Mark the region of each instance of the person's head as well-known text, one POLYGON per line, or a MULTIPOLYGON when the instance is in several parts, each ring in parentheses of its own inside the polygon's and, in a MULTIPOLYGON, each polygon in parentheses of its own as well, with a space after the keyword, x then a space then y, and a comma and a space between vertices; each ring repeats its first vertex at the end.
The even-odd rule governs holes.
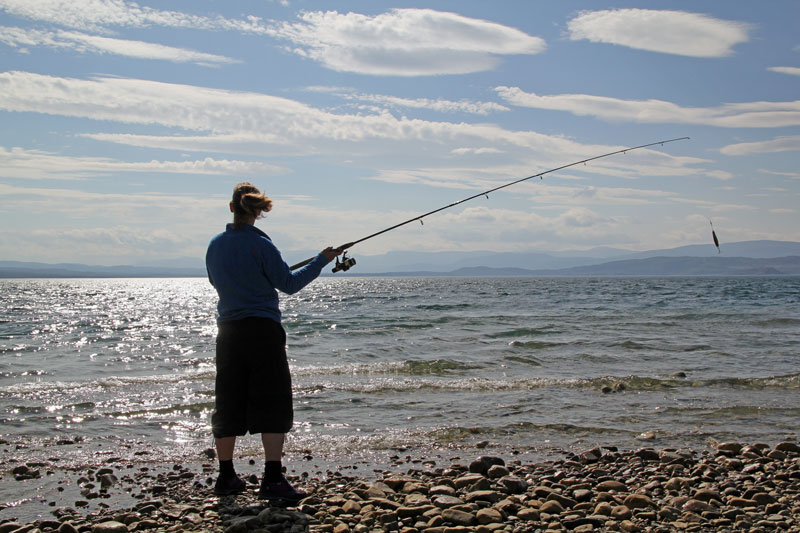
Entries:
POLYGON ((258 188, 247 182, 243 182, 237 184, 234 188, 232 200, 230 203, 230 209, 234 216, 234 223, 247 223, 251 224, 264 213, 269 212, 272 207, 272 200, 260 192, 258 188))

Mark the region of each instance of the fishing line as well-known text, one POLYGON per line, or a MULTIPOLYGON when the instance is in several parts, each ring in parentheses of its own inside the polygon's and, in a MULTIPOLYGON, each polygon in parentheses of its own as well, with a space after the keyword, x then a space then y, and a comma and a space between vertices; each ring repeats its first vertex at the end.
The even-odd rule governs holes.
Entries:
MULTIPOLYGON (((652 146, 661 145, 672 142, 689 139, 689 137, 680 137, 622 149, 578 161, 551 169, 504 184, 471 196, 409 219, 354 241, 339 246, 338 250, 345 251, 353 246, 418 220, 423 225, 422 219, 439 212, 456 206, 482 196, 488 197, 490 193, 537 177, 541 179, 544 175, 595 160, 652 146)), ((346 257, 346 251, 341 261, 337 258, 333 272, 346 271, 356 264, 355 259, 346 257)), ((300 268, 311 262, 314 258, 312 257, 290 267, 291 271, 300 268)))

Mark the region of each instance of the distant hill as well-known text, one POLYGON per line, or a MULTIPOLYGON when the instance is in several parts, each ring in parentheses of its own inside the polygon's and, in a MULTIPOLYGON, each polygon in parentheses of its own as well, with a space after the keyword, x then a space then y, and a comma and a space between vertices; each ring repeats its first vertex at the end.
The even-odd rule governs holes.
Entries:
POLYGON ((561 269, 535 270, 516 268, 476 267, 466 267, 447 272, 429 271, 398 271, 379 274, 365 274, 349 273, 344 276, 444 277, 579 277, 602 276, 773 276, 800 276, 800 255, 781 258, 734 258, 658 257, 607 262, 601 264, 561 269))
POLYGON ((95 266, 70 263, 50 264, 30 262, 0 261, 0 278, 112 278, 135 277, 203 277, 207 275, 204 268, 180 267, 113 266, 95 266))
POLYGON ((615 261, 594 265, 547 271, 534 271, 533 275, 582 276, 722 276, 771 275, 800 275, 800 256, 772 258, 718 257, 655 257, 615 261))
MULTIPOLYGON (((502 253, 484 252, 391 252, 381 255, 367 256, 359 255, 357 248, 353 251, 358 261, 357 272, 362 273, 409 272, 450 272, 465 268, 478 267, 501 268, 519 268, 531 270, 549 270, 594 265, 616 260, 643 259, 653 257, 717 257, 774 258, 800 255, 800 242, 760 240, 721 244, 722 254, 718 254, 713 244, 683 246, 671 249, 663 249, 640 252, 603 247, 582 251, 558 252, 506 252, 502 253)), ((310 252, 307 256, 296 258, 300 260, 312 255, 310 252)))
MULTIPOLYGON (((605 248, 583 252, 555 253, 531 252, 507 253, 475 252, 394 252, 377 256, 358 257, 358 263, 349 273, 335 275, 364 276, 615 276, 800 275, 800 243, 783 241, 748 241, 736 243, 723 243, 723 254, 718 254, 712 245, 694 245, 665 250, 635 252, 605 248)), ((0 278, 71 278, 134 277, 206 277, 206 272, 202 262, 194 257, 162 261, 159 265, 143 266, 94 266, 70 263, 52 264, 10 261, 0 261, 0 278)), ((325 269, 323 274, 328 275, 330 269, 325 269)))

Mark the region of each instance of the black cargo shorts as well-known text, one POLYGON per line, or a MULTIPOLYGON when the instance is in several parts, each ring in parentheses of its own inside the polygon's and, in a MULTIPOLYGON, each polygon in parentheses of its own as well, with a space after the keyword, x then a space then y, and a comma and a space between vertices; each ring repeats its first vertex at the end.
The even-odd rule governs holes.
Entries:
POLYGON ((292 385, 286 350, 286 334, 281 324, 267 318, 249 317, 243 319, 219 323, 216 344, 215 410, 212 415, 212 431, 215 438, 261 433, 287 433, 293 424, 292 385))

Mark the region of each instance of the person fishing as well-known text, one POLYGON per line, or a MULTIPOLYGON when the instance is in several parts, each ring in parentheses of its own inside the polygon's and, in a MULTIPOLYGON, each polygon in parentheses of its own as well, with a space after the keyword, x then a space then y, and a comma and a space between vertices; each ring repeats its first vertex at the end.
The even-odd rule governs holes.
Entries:
POLYGON ((291 380, 286 351, 286 334, 281 324, 278 290, 288 294, 296 293, 318 277, 322 268, 342 252, 331 247, 324 249, 301 269, 291 270, 267 234, 254 226, 254 222, 272 209, 272 201, 251 184, 244 182, 235 186, 230 204, 233 220, 223 232, 211 239, 206 256, 206 266, 209 280, 219 294, 216 344, 215 408, 212 415, 212 431, 219 461, 219 474, 214 486, 214 493, 221 496, 237 494, 245 490, 246 484, 236 473, 233 464, 233 455, 237 436, 260 433, 265 457, 265 469, 258 495, 259 499, 297 502, 307 494, 294 488, 282 474, 282 456, 285 437, 293 425, 293 410, 291 380))

